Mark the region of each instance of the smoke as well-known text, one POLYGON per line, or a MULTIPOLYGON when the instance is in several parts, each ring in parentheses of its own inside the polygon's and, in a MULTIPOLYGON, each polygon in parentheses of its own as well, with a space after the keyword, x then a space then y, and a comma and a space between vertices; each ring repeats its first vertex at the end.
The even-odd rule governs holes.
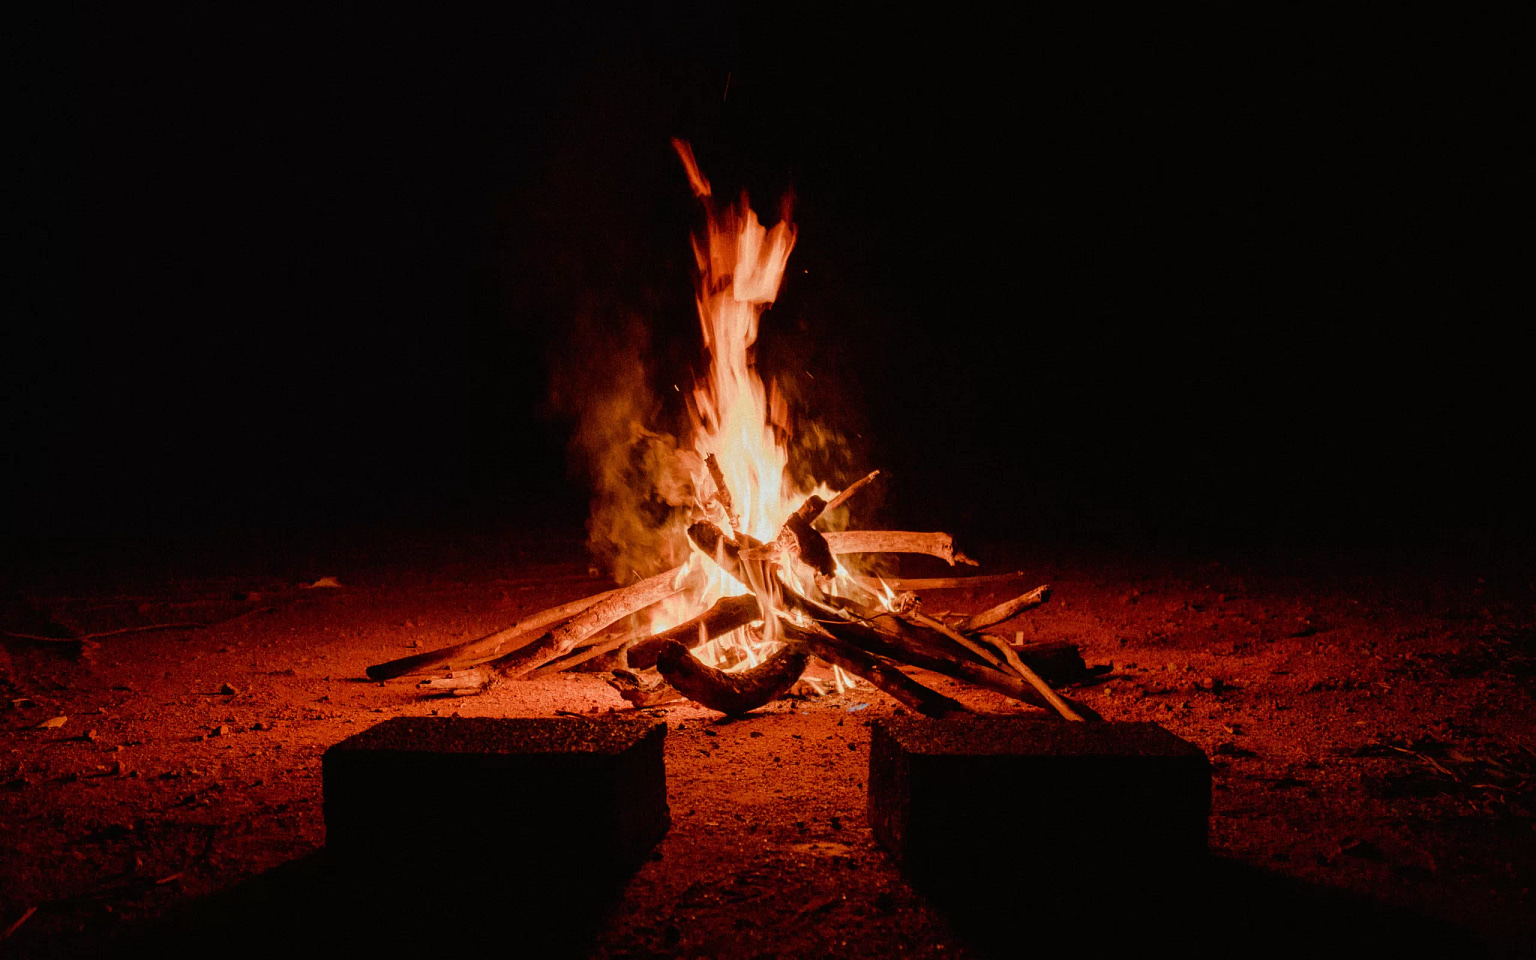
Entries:
POLYGON ((648 577, 685 562, 688 555, 686 529, 689 506, 695 501, 691 478, 702 465, 696 453, 680 448, 675 436, 655 428, 666 421, 667 411, 653 388, 648 328, 636 318, 605 324, 588 311, 576 322, 572 338, 552 363, 551 404, 555 411, 576 420, 568 450, 572 470, 591 490, 587 545, 594 559, 623 584, 648 577))

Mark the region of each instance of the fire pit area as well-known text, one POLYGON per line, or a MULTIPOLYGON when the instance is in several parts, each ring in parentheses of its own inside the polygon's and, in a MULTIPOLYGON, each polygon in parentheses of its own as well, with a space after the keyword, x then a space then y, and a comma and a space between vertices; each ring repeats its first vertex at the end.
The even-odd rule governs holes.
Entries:
MULTIPOLYGON (((80 657, 42 642, 7 641, 0 920, 15 927, 5 944, 28 954, 69 954, 114 944, 216 943, 231 953, 258 928, 333 942, 479 943, 496 940, 435 897, 470 877, 491 888, 529 868, 525 858, 481 856, 498 831, 516 832, 501 811, 469 804, 433 844, 415 875, 364 911, 335 901, 354 886, 326 881, 322 759, 329 748, 392 717, 579 718, 663 722, 669 829, 650 856, 622 885, 561 901, 581 913, 540 924, 499 905, 529 937, 553 936, 592 956, 988 955, 1024 937, 1090 951, 1102 943, 1141 944, 1187 934, 1212 953, 1333 936, 1340 942, 1510 943, 1525 923, 1530 843, 1520 832, 1532 761, 1524 739, 1530 698, 1518 645, 1451 639, 1439 626, 1484 609, 1518 623, 1526 585, 1406 572, 1364 580, 1320 562, 1314 574, 1151 559, 1031 562, 1038 550, 982 551, 974 588, 933 592, 932 604, 974 615, 1017 593, 989 573, 1024 568, 1027 582, 1050 582, 1054 599, 1009 623, 1031 638, 1068 637, 1087 663, 1111 668, 1061 685, 1063 695, 1110 722, 1154 722, 1210 757, 1209 842, 1216 879, 1150 914, 1110 888, 1122 858, 1094 853, 1117 844, 1114 824, 1043 822, 1029 814, 1054 795, 1046 776, 1015 802, 996 796, 963 823, 975 875, 1049 884, 1066 871, 1096 876, 1103 887, 1038 914, 986 900, 983 916, 910 879, 869 826, 871 747, 884 723, 912 724, 920 715, 873 686, 790 694, 734 718, 684 699, 638 709, 596 672, 569 671, 495 685, 474 697, 423 696, 414 679, 367 681, 367 667, 419 649, 469 640, 602 587, 582 565, 506 561, 501 538, 453 538, 423 557, 419 539, 373 545, 374 563, 345 559, 351 548, 289 564, 287 577, 241 572, 207 578, 129 570, 112 589, 36 591, 37 607, 78 637, 178 620, 215 625, 117 634, 83 642, 80 657), (1252 925, 1274 924, 1256 944, 1252 925)), ((1045 710, 943 674, 912 668, 917 681, 980 714, 1067 725, 1045 710)), ((1137 865, 1140 883, 1173 877, 1170 863, 1137 865)), ((591 837, 550 835, 554 849, 588 850, 591 837)), ((912 574, 943 573, 913 561, 912 574)))

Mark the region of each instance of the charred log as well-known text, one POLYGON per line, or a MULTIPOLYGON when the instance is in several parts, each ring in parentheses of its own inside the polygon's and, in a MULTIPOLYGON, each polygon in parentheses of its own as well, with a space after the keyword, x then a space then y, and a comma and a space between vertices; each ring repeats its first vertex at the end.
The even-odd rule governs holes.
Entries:
POLYGON ((668 682, 685 696, 705 706, 731 716, 738 716, 774 700, 788 690, 804 671, 808 658, 804 651, 786 645, 758 666, 738 672, 726 672, 702 664, 681 642, 667 641, 657 655, 657 669, 668 682))

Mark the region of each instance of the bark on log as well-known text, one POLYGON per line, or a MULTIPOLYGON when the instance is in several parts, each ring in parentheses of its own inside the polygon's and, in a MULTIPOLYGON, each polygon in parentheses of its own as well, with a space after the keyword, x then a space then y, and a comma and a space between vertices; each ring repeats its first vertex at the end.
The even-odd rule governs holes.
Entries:
POLYGON ((939 558, 953 566, 956 562, 973 566, 978 565, 975 561, 954 548, 953 539, 948 533, 939 532, 872 531, 843 531, 823 534, 833 555, 865 553, 902 553, 925 554, 939 558))
MULTIPOLYGON (((887 662, 856 646, 826 632, 802 628, 786 622, 781 625, 784 638, 826 661, 868 681, 903 704, 927 716, 938 718, 971 712, 962 703, 926 687, 902 673, 895 664, 887 662)), ((842 625, 832 625, 833 632, 842 625)))
POLYGON ((679 567, 616 591, 559 627, 541 635, 530 643, 490 661, 486 665, 498 675, 515 679, 550 661, 571 651, 579 643, 620 619, 652 604, 676 595, 681 590, 676 582, 683 568, 679 567))
POLYGON ((547 609, 504 629, 478 638, 367 667, 366 674, 372 680, 385 680, 450 664, 468 665, 476 661, 492 658, 514 649, 519 640, 530 641, 552 625, 563 622, 619 592, 615 589, 547 609))
POLYGON ((807 652, 790 646, 782 647, 760 665, 743 671, 727 672, 707 666, 693 656, 683 644, 676 641, 669 641, 660 648, 656 664, 659 673, 675 688, 691 700, 731 716, 740 716, 779 697, 792 686, 804 670, 808 659, 807 652))
POLYGON ((958 624, 955 629, 964 632, 974 632, 1010 619, 1023 611, 1041 605, 1051 597, 1051 589, 1049 585, 1042 585, 1026 593, 974 615, 958 624))

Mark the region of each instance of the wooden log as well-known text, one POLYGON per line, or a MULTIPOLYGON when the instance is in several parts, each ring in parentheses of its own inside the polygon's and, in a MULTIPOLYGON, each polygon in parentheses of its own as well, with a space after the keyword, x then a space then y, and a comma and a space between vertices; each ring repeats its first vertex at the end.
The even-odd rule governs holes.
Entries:
POLYGON ((906 553, 930 555, 943 560, 953 566, 956 562, 973 566, 978 563, 954 548, 953 539, 949 534, 939 532, 871 531, 843 531, 823 534, 833 555, 869 553, 906 553))
POLYGON ((715 485, 715 498, 723 508, 733 531, 740 529, 740 519, 734 508, 733 499, 715 455, 712 453, 707 455, 705 459, 708 470, 715 485))
POLYGON ((532 642, 488 662, 486 666, 499 676, 515 679, 558 657, 570 652, 577 644, 624 617, 646 607, 681 593, 679 582, 687 566, 676 568, 614 592, 557 628, 541 635, 532 642))
POLYGON ((1009 666, 1039 692, 1064 719, 1077 722, 1083 722, 1085 718, 1081 715, 1032 669, 1020 659, 1012 646, 1004 641, 996 644, 1009 666))
MULTIPOLYGON (((821 626, 843 639, 871 653, 914 667, 927 670, 994 691, 1015 700, 1045 709, 1052 709, 1047 700, 1019 676, 963 657, 960 653, 915 641, 908 637, 879 630, 864 624, 847 622, 837 623, 822 622, 821 626)), ((1069 701, 1078 713, 1092 716, 1092 711, 1074 701, 1069 701)))
POLYGON ((708 610, 684 623, 655 634, 647 628, 617 631, 606 637, 599 635, 597 641, 540 667, 528 674, 528 678, 539 678, 570 669, 585 663, 592 670, 591 660, 624 648, 624 660, 613 665, 635 670, 644 670, 655 666, 657 653, 667 641, 677 641, 692 649, 762 617, 755 596, 743 595, 723 598, 708 610))
POLYGON ((705 665, 690 653, 687 647, 676 641, 667 641, 657 655, 657 670, 674 688, 693 701, 731 716, 742 715, 779 697, 792 686, 804 670, 808 659, 806 651, 790 646, 782 647, 758 666, 737 672, 726 672, 705 665))
POLYGON ((1022 580, 1025 575, 1022 570, 1010 573, 951 578, 883 578, 855 575, 851 578, 866 589, 879 593, 883 584, 896 592, 917 592, 959 589, 972 589, 989 584, 1022 580))
POLYGON ((841 506, 859 490, 874 480, 880 475, 881 471, 877 469, 847 487, 841 492, 835 495, 825 506, 824 511, 829 512, 841 506))
POLYGON ((972 616, 957 625, 956 629, 962 632, 974 632, 1006 621, 1024 611, 1040 605, 1049 600, 1051 593, 1050 585, 1042 585, 1028 592, 972 616))
POLYGON ((607 683, 624 699, 637 709, 653 706, 682 699, 683 695, 659 677, 649 682, 630 670, 613 670, 607 683))
POLYGON ((866 680, 904 705, 930 717, 944 717, 971 713, 962 703, 928 688, 902 673, 895 664, 883 660, 819 627, 803 628, 784 621, 781 626, 784 638, 828 662, 866 680))
POLYGON ((566 671, 587 663, 589 670, 597 668, 590 662, 649 635, 649 627, 629 627, 625 628, 612 628, 596 635, 586 644, 529 672, 527 679, 538 679, 566 671))
POLYGON ((515 648, 519 640, 530 641, 552 625, 561 623, 619 592, 615 589, 546 609, 509 627, 478 638, 370 666, 366 670, 367 677, 374 680, 385 680, 451 664, 470 665, 477 661, 496 657, 515 648))
POLYGON ((978 646, 977 642, 950 628, 942 622, 915 610, 900 616, 904 619, 910 619, 939 632, 965 647, 981 655, 991 663, 1001 669, 1003 663, 1020 676, 1042 696, 1065 720, 1081 722, 1085 718, 1064 700, 1037 674, 1020 660, 1010 646, 1005 643, 1000 644, 1001 659, 978 646))
POLYGON ((645 669, 655 665, 658 653, 666 643, 676 641, 691 649, 761 618, 759 605, 754 595, 721 598, 706 612, 682 624, 645 639, 639 640, 629 647, 627 654, 631 669, 645 669))

